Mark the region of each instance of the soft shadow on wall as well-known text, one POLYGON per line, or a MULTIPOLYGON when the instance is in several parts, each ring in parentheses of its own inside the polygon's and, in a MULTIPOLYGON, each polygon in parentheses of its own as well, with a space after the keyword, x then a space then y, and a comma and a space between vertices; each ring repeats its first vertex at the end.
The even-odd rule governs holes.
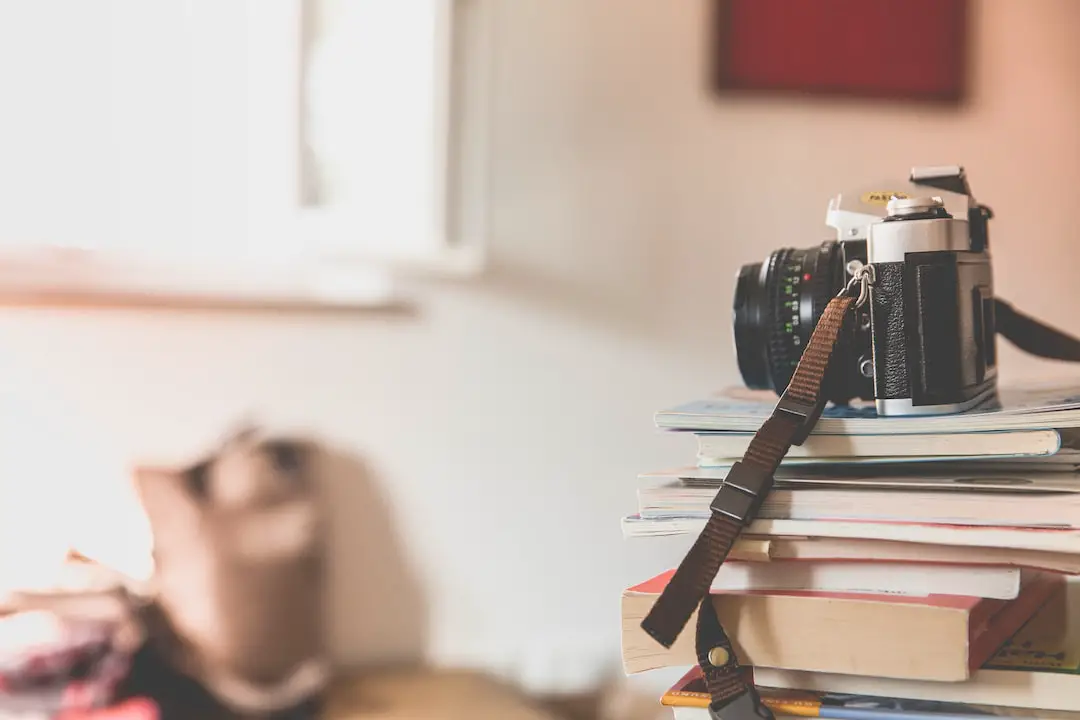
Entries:
POLYGON ((344 449, 323 443, 319 447, 316 466, 324 484, 329 530, 328 588, 329 650, 337 658, 363 647, 364 657, 377 658, 379 667, 412 666, 423 664, 428 638, 429 613, 424 591, 402 544, 393 509, 382 492, 372 468, 358 456, 344 449))

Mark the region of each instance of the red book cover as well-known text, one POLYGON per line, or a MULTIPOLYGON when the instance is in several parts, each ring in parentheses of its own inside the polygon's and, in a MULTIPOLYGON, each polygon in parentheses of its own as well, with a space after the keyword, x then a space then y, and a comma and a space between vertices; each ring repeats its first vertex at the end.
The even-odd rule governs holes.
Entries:
POLYGON ((57 720, 159 720, 160 714, 158 707, 153 701, 143 698, 134 698, 110 707, 87 710, 71 710, 62 712, 57 716, 57 720))

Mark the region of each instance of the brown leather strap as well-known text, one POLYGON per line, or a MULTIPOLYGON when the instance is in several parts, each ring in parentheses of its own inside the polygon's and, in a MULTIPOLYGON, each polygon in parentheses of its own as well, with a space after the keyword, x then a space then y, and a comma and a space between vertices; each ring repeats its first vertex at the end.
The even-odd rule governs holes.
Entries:
POLYGON ((772 486, 776 469, 793 444, 803 444, 825 406, 823 388, 830 361, 842 327, 856 299, 845 295, 834 298, 827 306, 813 333, 788 386, 773 412, 752 439, 741 461, 733 466, 711 506, 712 513, 705 527, 643 622, 641 627, 663 646, 670 648, 696 609, 699 613, 696 641, 698 658, 713 700, 710 709, 714 717, 735 718, 771 718, 751 685, 746 683, 731 644, 717 618, 709 594, 712 582, 742 529, 752 521, 772 486))

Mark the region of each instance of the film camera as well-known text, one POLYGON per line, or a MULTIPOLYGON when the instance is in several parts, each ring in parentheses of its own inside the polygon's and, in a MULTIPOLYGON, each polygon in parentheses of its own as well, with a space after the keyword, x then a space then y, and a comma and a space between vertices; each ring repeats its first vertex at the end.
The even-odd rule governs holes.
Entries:
POLYGON ((827 303, 858 273, 869 278, 869 301, 860 307, 837 344, 825 386, 829 402, 845 404, 854 399, 874 400, 879 415, 900 416, 960 412, 996 399, 996 336, 994 295, 988 228, 991 211, 973 199, 963 167, 914 167, 907 182, 886 184, 836 196, 829 204, 825 223, 836 230, 838 239, 807 249, 782 248, 772 252, 764 262, 745 265, 739 270, 734 301, 734 332, 739 370, 747 387, 783 393, 827 303))
POLYGON ((671 647, 697 607, 695 647, 702 671, 709 680, 710 716, 719 720, 773 718, 754 689, 741 678, 740 667, 707 590, 739 534, 752 522, 774 485, 773 474, 793 445, 802 445, 816 424, 827 400, 840 405, 857 398, 874 401, 879 416, 907 416, 951 413, 997 405, 997 334, 1021 349, 1042 358, 1080 362, 1080 340, 1019 312, 994 294, 989 244, 990 210, 973 199, 962 166, 913 168, 908 180, 841 194, 829 204, 826 220, 838 236, 814 248, 776 250, 763 262, 743 266, 738 273, 734 302, 734 330, 738 364, 746 386, 774 391, 781 398, 753 436, 742 459, 732 464, 711 504, 707 524, 640 626, 663 646, 671 647))

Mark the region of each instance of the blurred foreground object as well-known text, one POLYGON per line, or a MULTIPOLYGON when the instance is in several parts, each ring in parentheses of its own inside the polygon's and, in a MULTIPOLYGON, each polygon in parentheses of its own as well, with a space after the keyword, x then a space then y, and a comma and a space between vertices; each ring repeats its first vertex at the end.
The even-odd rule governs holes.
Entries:
POLYGON ((110 708, 122 713, 114 716, 156 720, 159 716, 153 703, 145 698, 127 698, 132 702, 114 703, 120 694, 119 687, 128 675, 133 657, 141 638, 134 616, 127 612, 128 606, 122 593, 89 590, 80 594, 44 593, 11 599, 23 604, 26 610, 0 616, 0 718, 89 718, 110 708))
POLYGON ((560 720, 559 716, 550 713, 511 688, 482 675, 465 672, 406 671, 402 672, 389 672, 338 681, 330 691, 323 717, 327 720, 469 720, 476 718, 497 718, 501 720, 560 720))
POLYGON ((324 531, 319 486, 312 469, 313 447, 307 442, 264 438, 257 431, 244 429, 207 458, 185 469, 139 468, 134 478, 154 535, 155 601, 144 614, 150 640, 167 666, 194 680, 225 706, 246 713, 274 713, 299 707, 320 696, 329 679, 329 667, 322 643, 324 531))
POLYGON ((206 457, 183 468, 138 468, 134 479, 153 533, 155 570, 149 583, 139 583, 73 553, 54 581, 36 589, 8 590, 0 602, 0 717, 56 718, 125 717, 146 720, 253 718, 283 720, 317 717, 330 674, 322 643, 324 533, 321 495, 313 467, 314 446, 304 441, 266 438, 246 428, 206 457))

